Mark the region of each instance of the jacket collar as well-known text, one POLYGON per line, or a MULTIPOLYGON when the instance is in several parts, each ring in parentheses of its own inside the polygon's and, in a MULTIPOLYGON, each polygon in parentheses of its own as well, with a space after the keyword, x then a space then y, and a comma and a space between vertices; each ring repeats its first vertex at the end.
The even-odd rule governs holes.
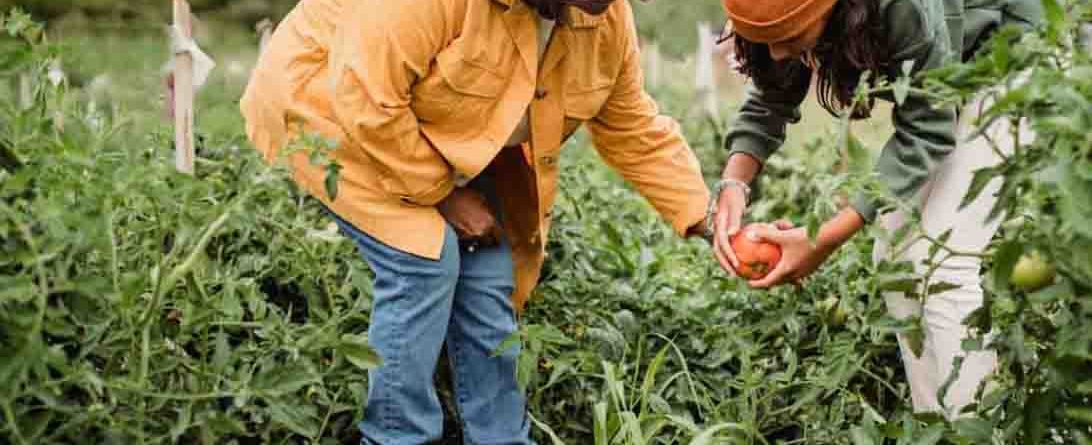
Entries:
MULTIPOLYGON (((571 26, 578 29, 589 28, 596 28, 601 24, 606 14, 596 15, 589 14, 575 7, 569 7, 569 18, 571 22, 571 26)), ((523 0, 491 0, 508 8, 512 7, 514 3, 523 0)))
MULTIPOLYGON (((572 27, 577 29, 592 28, 596 28, 601 24, 605 16, 610 12, 598 15, 589 14, 576 7, 570 7, 568 9, 569 17, 572 27)), ((624 0, 616 0, 619 1, 626 1, 624 0)))

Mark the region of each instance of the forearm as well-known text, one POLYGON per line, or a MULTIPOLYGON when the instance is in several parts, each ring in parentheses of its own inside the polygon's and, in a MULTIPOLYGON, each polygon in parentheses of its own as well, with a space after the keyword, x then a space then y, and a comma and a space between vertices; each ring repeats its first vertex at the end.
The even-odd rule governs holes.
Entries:
POLYGON ((744 182, 749 184, 755 177, 761 169, 762 165, 760 161, 751 155, 742 152, 738 152, 731 155, 726 164, 721 177, 725 179, 732 179, 744 182))
POLYGON ((816 238, 815 243, 816 248, 828 252, 833 252, 864 227, 865 221, 857 211, 851 208, 846 207, 833 217, 821 226, 816 238))

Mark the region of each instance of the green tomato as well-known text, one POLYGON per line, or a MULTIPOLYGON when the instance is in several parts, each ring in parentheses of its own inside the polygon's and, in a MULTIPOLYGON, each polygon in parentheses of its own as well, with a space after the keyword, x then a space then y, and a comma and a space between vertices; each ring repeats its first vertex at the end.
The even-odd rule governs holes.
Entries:
POLYGON ((1016 264, 1010 277, 1010 283, 1016 288, 1027 292, 1031 292, 1042 288, 1053 282, 1055 275, 1055 269, 1039 252, 1033 252, 1032 253, 1021 256, 1016 264))
POLYGON ((833 325, 839 326, 844 325, 848 317, 848 311, 838 304, 834 309, 831 315, 831 321, 833 325))
POLYGON ((821 313, 825 313, 831 311, 839 302, 839 298, 835 296, 831 296, 816 303, 817 310, 821 313))

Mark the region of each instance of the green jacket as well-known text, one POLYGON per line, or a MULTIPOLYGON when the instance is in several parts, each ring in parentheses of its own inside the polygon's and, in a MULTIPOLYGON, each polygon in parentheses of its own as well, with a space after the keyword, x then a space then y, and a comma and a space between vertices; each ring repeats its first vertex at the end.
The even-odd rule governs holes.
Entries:
MULTIPOLYGON (((893 81, 902 74, 902 65, 907 61, 913 61, 913 74, 938 67, 960 54, 963 59, 971 57, 994 29, 1009 24, 1029 28, 1038 22, 1042 14, 1040 0, 878 0, 889 40, 888 47, 893 52, 889 71, 883 74, 893 81)), ((924 95, 912 93, 902 103, 895 106, 893 112, 894 133, 881 152, 875 168, 885 184, 899 199, 911 199, 927 180, 931 172, 955 147, 955 109, 933 107, 924 95)), ((752 87, 726 139, 726 145, 732 153, 741 152, 749 154, 764 162, 784 143, 786 124, 798 122, 801 118, 799 106, 807 95, 811 82, 807 77, 784 89, 771 92, 752 87)), ((877 212, 877 203, 859 196, 850 203, 867 221, 873 220, 877 212)), ((879 99, 894 100, 891 94, 881 95, 879 99)))

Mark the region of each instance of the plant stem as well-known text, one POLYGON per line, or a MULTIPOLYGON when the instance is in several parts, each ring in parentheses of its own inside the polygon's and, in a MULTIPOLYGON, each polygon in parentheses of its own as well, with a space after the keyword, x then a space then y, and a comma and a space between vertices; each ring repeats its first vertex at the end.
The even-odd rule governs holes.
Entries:
POLYGON ((18 444, 28 444, 27 440, 22 435, 15 418, 11 405, 9 401, 5 401, 3 404, 4 415, 7 420, 9 427, 18 444))
POLYGON ((316 445, 320 445, 320 441, 331 417, 332 417, 334 410, 344 388, 340 387, 334 394, 333 398, 331 401, 330 406, 320 425, 320 427, 316 436, 312 441, 312 444, 316 445))
POLYGON ((128 392, 147 398, 181 401, 199 401, 239 396, 242 393, 218 392, 195 394, 158 393, 115 384, 108 384, 104 386, 113 390, 128 392))

